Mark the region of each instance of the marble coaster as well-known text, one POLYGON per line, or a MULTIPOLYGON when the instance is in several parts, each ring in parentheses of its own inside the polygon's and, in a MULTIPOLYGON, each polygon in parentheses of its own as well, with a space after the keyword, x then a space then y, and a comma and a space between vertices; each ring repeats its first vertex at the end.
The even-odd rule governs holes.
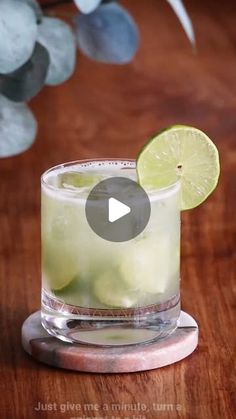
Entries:
POLYGON ((183 359, 192 353, 198 345, 198 326, 195 320, 188 314, 182 311, 180 316, 178 328, 172 334, 167 337, 155 342, 138 345, 111 347, 101 347, 67 343, 49 335, 41 325, 40 310, 27 317, 22 327, 22 345, 26 352, 39 361, 52 366, 67 369, 86 372, 103 373, 119 373, 143 371, 159 368, 174 363, 183 359))

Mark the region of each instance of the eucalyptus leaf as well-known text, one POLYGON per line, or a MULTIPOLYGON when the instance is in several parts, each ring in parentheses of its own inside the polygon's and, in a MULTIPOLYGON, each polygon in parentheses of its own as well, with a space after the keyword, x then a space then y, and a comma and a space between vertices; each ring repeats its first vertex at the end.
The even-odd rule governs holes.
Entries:
POLYGON ((101 0, 74 0, 75 3, 79 9, 82 13, 87 14, 93 12, 98 6, 101 2, 101 0))
POLYGON ((76 39, 71 27, 66 23, 59 19, 55 18, 45 17, 39 27, 38 41, 48 50, 50 58, 50 64, 47 75, 46 84, 51 85, 58 85, 69 79, 75 70, 76 62, 76 39))
POLYGON ((32 113, 26 104, 20 103, 15 103, 10 101, 6 98, 0 95, 0 157, 8 157, 16 155, 25 151, 32 145, 36 137, 37 131, 37 123, 32 113))
POLYGON ((26 102, 30 100, 40 92, 43 87, 45 83, 50 62, 49 55, 45 47, 44 47, 37 42, 34 51, 29 61, 16 71, 11 73, 7 75, 0 75, 0 93, 7 97, 9 99, 15 102, 26 102))
POLYGON ((0 73, 6 74, 14 71, 23 65, 31 56, 34 48, 37 36, 38 27, 34 13, 31 7, 27 4, 17 0, 0 0, 0 73))
POLYGON ((115 2, 100 5, 94 12, 87 15, 78 15, 75 20, 76 24, 76 32, 78 45, 82 52, 90 58, 101 62, 117 64, 124 64, 130 62, 133 58, 139 46, 139 34, 137 26, 131 15, 127 11, 127 10, 115 2))
POLYGON ((190 18, 186 10, 182 1, 183 0, 167 0, 167 1, 170 5, 176 14, 179 19, 184 30, 190 42, 195 46, 196 42, 195 37, 193 26, 190 18))
POLYGON ((31 7, 34 12, 36 17, 37 23, 40 23, 42 20, 43 16, 43 12, 37 0, 17 0, 26 3, 31 7))

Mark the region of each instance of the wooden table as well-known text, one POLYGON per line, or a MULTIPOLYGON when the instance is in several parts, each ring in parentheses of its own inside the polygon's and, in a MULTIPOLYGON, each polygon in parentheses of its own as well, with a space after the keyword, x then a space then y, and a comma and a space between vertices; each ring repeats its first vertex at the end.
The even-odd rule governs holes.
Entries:
MULTIPOLYGON (((62 418, 85 417, 148 419, 162 418, 218 419, 235 417, 235 304, 236 184, 235 180, 236 166, 236 6, 234 1, 225 0, 223 6, 214 0, 185 2, 195 25, 198 44, 198 55, 194 54, 179 24, 166 3, 162 0, 136 1, 127 0, 123 2, 134 15, 140 27, 142 40, 140 49, 133 63, 124 67, 104 65, 92 62, 79 53, 76 73, 70 81, 56 88, 47 88, 31 103, 39 123, 39 134, 36 144, 26 154, 0 161, 0 240, 1 344, 0 419, 62 418), (148 137, 161 128, 178 122, 194 125, 206 131, 215 141, 220 151, 222 170, 219 187, 205 205, 183 214, 182 249, 182 307, 195 317, 200 327, 200 345, 193 355, 178 364, 149 372, 119 375, 80 374, 51 368, 36 362, 23 352, 20 343, 20 328, 25 318, 40 307, 40 175, 47 168, 61 162, 77 159, 100 157, 134 157, 148 137), (39 402, 47 405, 47 410, 36 411, 39 402), (81 404, 83 410, 73 411, 76 404, 81 404), (119 404, 120 410, 112 409, 112 404, 119 404), (133 412, 125 410, 126 405, 134 408, 133 412), (101 408, 106 403, 108 411, 101 408)), ((55 9, 58 14, 69 9, 68 5, 55 9)))

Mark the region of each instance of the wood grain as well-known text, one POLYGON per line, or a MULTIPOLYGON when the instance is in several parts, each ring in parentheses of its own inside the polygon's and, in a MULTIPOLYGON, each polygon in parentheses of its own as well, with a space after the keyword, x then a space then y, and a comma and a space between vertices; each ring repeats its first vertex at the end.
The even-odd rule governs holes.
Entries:
MULTIPOLYGON (((235 178, 236 170, 236 6, 234 0, 225 0, 224 4, 211 0, 185 2, 195 24, 199 53, 194 54, 179 24, 167 4, 161 0, 137 1, 127 0, 123 2, 134 15, 140 27, 142 41, 140 50, 132 64, 120 67, 93 63, 79 53, 76 73, 70 81, 59 87, 45 89, 31 104, 39 122, 39 134, 36 144, 26 154, 0 161, 0 256, 1 334, 0 357, 1 378, 0 383, 0 417, 4 419, 58 418, 87 417, 149 419, 162 418, 219 419, 235 417, 235 301, 236 225, 235 208, 236 186, 235 178), (20 330, 23 320, 40 306, 40 174, 54 164, 76 159, 99 157, 134 157, 141 146, 150 135, 161 128, 179 122, 194 125, 204 130, 215 140, 221 155, 222 173, 218 189, 207 203, 195 210, 183 214, 182 249, 182 307, 196 318, 200 327, 200 346, 194 354, 180 363, 156 371, 119 375, 82 374, 54 369, 37 363, 24 353, 20 345, 20 330), (112 410, 112 403, 132 404, 136 411, 112 410), (52 410, 35 411, 38 402, 52 404, 52 410), (82 411, 73 412, 72 408, 76 403, 82 405, 82 411), (86 410, 86 403, 94 404, 95 411, 86 410), (148 411, 137 410, 142 402, 148 411), (108 405, 108 411, 101 408, 104 403, 108 405), (160 411, 161 405, 166 405, 166 411, 160 411)), ((61 6, 56 11, 68 11, 72 6, 61 6)))

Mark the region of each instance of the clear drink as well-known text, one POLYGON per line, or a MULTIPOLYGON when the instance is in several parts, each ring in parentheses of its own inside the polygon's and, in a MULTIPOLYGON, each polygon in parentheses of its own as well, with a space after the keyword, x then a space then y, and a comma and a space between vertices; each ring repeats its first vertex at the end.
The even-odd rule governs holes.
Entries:
POLYGON ((143 343, 165 336, 176 328, 180 312, 179 293, 180 241, 180 217, 179 196, 180 184, 177 183, 167 188, 148 192, 151 205, 151 214, 149 222, 143 232, 134 239, 124 242, 111 242, 103 239, 94 233, 88 224, 85 213, 86 198, 94 185, 104 179, 121 176, 136 180, 135 161, 107 160, 97 160, 71 163, 55 167, 46 172, 42 177, 42 323, 48 332, 66 341, 103 345, 119 345, 143 343))

